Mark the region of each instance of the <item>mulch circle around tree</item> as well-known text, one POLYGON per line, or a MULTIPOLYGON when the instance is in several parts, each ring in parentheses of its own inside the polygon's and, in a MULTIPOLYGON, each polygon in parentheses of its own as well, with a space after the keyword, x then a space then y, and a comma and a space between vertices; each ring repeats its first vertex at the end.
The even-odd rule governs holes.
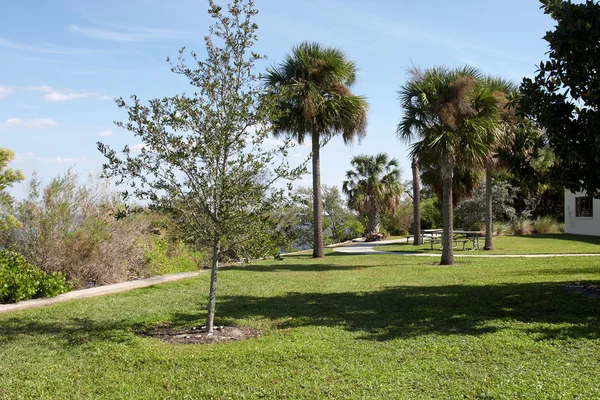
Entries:
POLYGON ((214 326, 213 333, 209 335, 206 331, 205 327, 195 327, 189 328, 173 327, 168 324, 162 324, 137 332, 143 336, 154 337, 164 342, 172 344, 199 344, 220 343, 250 339, 260 336, 261 331, 247 327, 239 326, 214 326))
POLYGON ((600 297, 600 284, 580 283, 573 283, 571 284, 565 285, 565 289, 570 292, 581 294, 594 297, 600 297))

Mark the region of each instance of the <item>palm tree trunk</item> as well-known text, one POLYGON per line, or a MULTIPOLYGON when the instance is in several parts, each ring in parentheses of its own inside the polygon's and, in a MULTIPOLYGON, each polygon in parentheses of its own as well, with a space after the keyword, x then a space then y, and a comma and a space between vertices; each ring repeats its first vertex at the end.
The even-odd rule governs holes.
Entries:
POLYGON ((486 169, 486 198, 485 223, 486 227, 485 238, 485 243, 484 250, 493 250, 492 237, 493 233, 492 228, 493 219, 492 212, 493 214, 492 197, 492 171, 489 165, 486 169))
POLYGON ((413 187, 413 207, 414 211, 413 218, 413 230, 414 236, 413 245, 421 245, 421 217, 420 194, 420 184, 417 158, 413 157, 412 163, 413 187))
POLYGON ((374 207, 372 207, 369 211, 367 216, 368 218, 368 235, 373 235, 378 233, 379 231, 380 220, 378 210, 374 207))
POLYGON ((453 205, 452 196, 453 172, 454 166, 442 163, 441 167, 443 183, 443 203, 442 207, 443 219, 443 236, 442 245, 443 247, 440 265, 454 265, 453 242, 453 205))
POLYGON ((318 133, 312 132, 312 153, 313 197, 313 227, 314 231, 313 248, 313 258, 323 258, 324 256, 322 220, 322 201, 320 175, 320 141, 318 133))
POLYGON ((213 245, 213 250, 211 270, 210 288, 209 292, 208 307, 207 319, 206 324, 206 331, 209 335, 213 333, 213 328, 215 311, 216 299, 217 280, 218 266, 218 258, 220 250, 220 244, 218 239, 215 239, 213 245))

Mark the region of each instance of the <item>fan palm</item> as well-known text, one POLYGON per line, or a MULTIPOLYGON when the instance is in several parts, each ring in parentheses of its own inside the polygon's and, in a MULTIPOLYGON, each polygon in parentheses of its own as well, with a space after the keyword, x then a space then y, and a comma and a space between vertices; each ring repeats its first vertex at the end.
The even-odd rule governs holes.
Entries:
POLYGON ((380 153, 375 156, 360 155, 353 158, 351 164, 354 169, 346 172, 346 179, 343 184, 342 190, 348 197, 348 204, 350 208, 362 214, 366 214, 368 218, 368 229, 367 236, 375 234, 379 232, 380 217, 382 212, 392 211, 399 203, 403 188, 400 179, 401 173, 396 159, 390 159, 386 153, 380 153))
POLYGON ((421 241, 421 197, 420 190, 419 167, 419 163, 418 158, 415 154, 412 158, 411 167, 412 173, 413 205, 413 245, 417 246, 422 244, 421 241))
POLYGON ((508 106, 510 97, 517 91, 517 87, 514 83, 500 78, 492 77, 488 77, 483 81, 484 89, 497 98, 499 103, 500 109, 495 122, 496 126, 488 136, 488 153, 484 162, 486 176, 485 185, 486 185, 485 206, 485 241, 484 250, 493 250, 493 244, 492 240, 493 234, 492 223, 493 225, 492 192, 492 180, 493 174, 501 165, 499 161, 498 154, 499 149, 506 146, 510 137, 510 133, 516 125, 516 116, 512 109, 508 106))
POLYGON ((305 42, 295 47, 282 63, 267 70, 265 82, 275 96, 279 112, 272 122, 275 136, 291 136, 300 144, 304 143, 306 136, 310 136, 312 144, 312 154, 314 233, 313 257, 320 258, 324 257, 322 224, 322 209, 320 175, 320 147, 334 135, 341 134, 345 144, 365 135, 368 104, 364 98, 352 94, 349 89, 356 81, 357 67, 340 49, 324 47, 316 43, 305 42))
POLYGON ((411 150, 412 156, 427 153, 436 157, 438 161, 443 183, 443 199, 442 203, 443 225, 443 248, 441 264, 450 265, 454 263, 453 246, 453 206, 452 195, 454 170, 457 165, 474 168, 482 165, 488 152, 489 134, 495 130, 494 119, 498 111, 498 99, 488 91, 482 89, 481 82, 483 78, 479 70, 469 67, 450 69, 443 67, 435 67, 424 72, 414 71, 411 78, 401 89, 399 95, 401 105, 404 109, 404 115, 396 131, 400 139, 413 143, 411 150))

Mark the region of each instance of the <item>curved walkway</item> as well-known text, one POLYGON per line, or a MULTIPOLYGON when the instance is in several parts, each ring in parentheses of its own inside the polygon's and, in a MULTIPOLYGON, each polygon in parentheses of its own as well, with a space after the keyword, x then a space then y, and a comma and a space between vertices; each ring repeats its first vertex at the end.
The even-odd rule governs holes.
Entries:
MULTIPOLYGON (((440 254, 432 253, 379 251, 374 248, 376 247, 391 244, 397 244, 406 243, 406 239, 399 239, 397 240, 391 240, 367 243, 353 243, 333 248, 335 252, 360 255, 361 254, 390 254, 402 256, 431 257, 440 257, 440 254)), ((600 257, 600 254, 591 254, 587 253, 581 254, 572 253, 562 254, 464 254, 459 252, 455 252, 454 257, 492 258, 537 258, 560 257, 600 257)))

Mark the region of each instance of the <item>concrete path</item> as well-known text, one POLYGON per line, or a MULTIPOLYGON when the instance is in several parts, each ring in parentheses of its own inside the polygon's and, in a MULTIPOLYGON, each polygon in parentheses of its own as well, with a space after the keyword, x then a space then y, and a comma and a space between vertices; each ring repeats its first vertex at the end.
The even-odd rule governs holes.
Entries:
POLYGON ((179 280, 196 276, 209 270, 203 270, 196 272, 189 272, 158 276, 140 280, 124 282, 116 284, 95 287, 88 289, 77 290, 70 292, 51 298, 47 298, 27 300, 12 304, 0 305, 0 314, 15 311, 41 307, 57 303, 64 302, 76 299, 87 298, 122 292, 131 290, 179 280))
MULTIPOLYGON (((428 253, 406 252, 379 251, 374 248, 384 245, 406 243, 406 239, 399 239, 397 240, 391 240, 367 243, 353 243, 343 246, 334 248, 334 252, 349 254, 391 254, 401 256, 432 257, 440 257, 442 253, 428 253)), ((482 254, 482 251, 469 252, 468 254, 461 252, 454 252, 455 257, 491 258, 537 258, 560 257, 600 257, 600 254, 521 254, 482 254)))

